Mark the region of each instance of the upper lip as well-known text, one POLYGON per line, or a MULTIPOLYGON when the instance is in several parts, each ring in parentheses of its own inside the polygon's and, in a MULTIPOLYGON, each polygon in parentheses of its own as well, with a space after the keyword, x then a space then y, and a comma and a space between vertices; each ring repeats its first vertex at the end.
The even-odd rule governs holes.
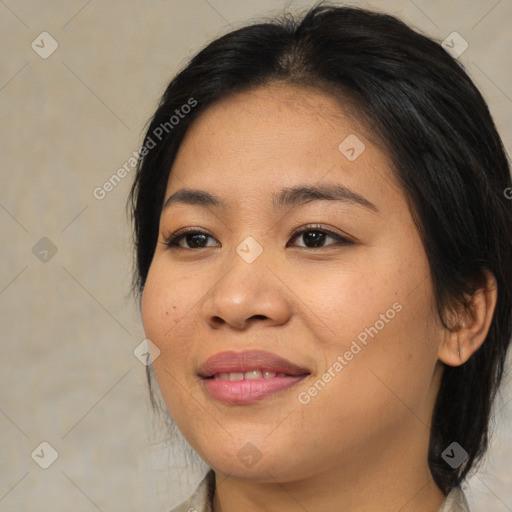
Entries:
POLYGON ((198 370, 198 375, 203 378, 207 378, 219 373, 244 372, 255 370, 266 370, 285 373, 293 376, 308 374, 308 370, 272 353, 258 350, 251 350, 241 352, 231 351, 227 351, 219 353, 209 358, 201 364, 198 370))

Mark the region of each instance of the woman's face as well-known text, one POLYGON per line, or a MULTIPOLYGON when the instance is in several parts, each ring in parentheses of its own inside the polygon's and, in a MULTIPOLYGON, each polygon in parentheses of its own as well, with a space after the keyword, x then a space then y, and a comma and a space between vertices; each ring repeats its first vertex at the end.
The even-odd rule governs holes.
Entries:
POLYGON ((158 242, 143 294, 142 313, 146 336, 161 350, 153 365, 169 413, 194 449, 217 472, 263 481, 292 481, 321 474, 351 470, 349 475, 395 461, 427 464, 429 426, 441 370, 436 356, 444 335, 434 311, 432 283, 426 256, 404 196, 395 179, 387 155, 368 138, 370 134, 329 95, 311 89, 274 85, 231 96, 209 108, 194 122, 183 141, 168 180, 166 198, 187 188, 204 194, 176 197, 162 210, 158 242), (183 227, 197 232, 179 237, 170 248, 165 241, 183 227), (205 364, 210 357, 223 353, 229 357, 205 364), (302 187, 318 189, 321 193, 288 190, 302 187), (219 205, 207 199, 207 194, 219 200, 219 205), (247 351, 265 351, 267 356, 251 353, 247 351))

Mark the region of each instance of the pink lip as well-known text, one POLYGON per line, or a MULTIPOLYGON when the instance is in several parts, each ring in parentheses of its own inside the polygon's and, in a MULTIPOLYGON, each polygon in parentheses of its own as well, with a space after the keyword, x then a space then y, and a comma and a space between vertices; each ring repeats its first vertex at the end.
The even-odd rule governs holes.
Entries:
POLYGON ((257 350, 248 350, 250 351, 238 352, 232 351, 222 352, 207 359, 198 369, 198 374, 200 377, 207 378, 219 373, 241 372, 245 372, 253 370, 269 370, 278 373, 280 372, 295 376, 304 374, 310 371, 274 354, 268 352, 257 350))
POLYGON ((208 393, 214 398, 220 401, 230 404, 249 404, 263 399, 272 394, 290 387, 304 379, 307 375, 299 376, 275 377, 264 379, 232 381, 217 379, 204 379, 203 382, 208 393))
POLYGON ((272 353, 256 350, 242 352, 229 351, 220 353, 206 360, 199 368, 198 374, 203 380, 206 390, 213 398, 229 404, 246 404, 261 400, 269 395, 288 388, 305 378, 311 372, 272 353), (212 378, 215 374, 224 373, 244 373, 252 370, 264 370, 287 374, 286 376, 246 380, 232 381, 212 378))

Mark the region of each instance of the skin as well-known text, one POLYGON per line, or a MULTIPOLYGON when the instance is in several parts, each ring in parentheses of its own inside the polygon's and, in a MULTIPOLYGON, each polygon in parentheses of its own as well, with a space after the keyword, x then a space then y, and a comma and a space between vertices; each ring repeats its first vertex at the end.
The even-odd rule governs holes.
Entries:
POLYGON ((184 187, 204 190, 224 198, 227 209, 177 203, 162 211, 159 239, 142 298, 142 317, 146 335, 161 351, 152 365, 169 412, 192 447, 216 473, 214 512, 339 510, 342 503, 344 512, 437 511, 445 497, 433 481, 427 463, 430 422, 444 364, 462 365, 485 339, 497 298, 491 275, 486 289, 476 292, 471 311, 454 313, 458 330, 444 330, 435 311, 433 289, 427 258, 404 196, 393 175, 389 157, 364 126, 336 98, 318 90, 274 84, 225 98, 204 111, 186 133, 169 177, 166 198, 184 187), (198 366, 211 356, 224 350, 260 349, 275 353, 309 370, 311 374, 294 387, 248 405, 225 404, 210 397, 197 373, 198 366), (320 200, 274 210, 270 196, 285 186, 339 183, 363 196, 378 208, 378 213, 350 202, 320 200), (397 302, 403 307, 361 349, 306 405, 298 400, 339 359, 363 330, 373 325, 397 302), (317 249, 302 235, 292 238, 293 230, 315 224, 351 239, 353 244, 340 244, 328 235, 317 249), (170 249, 165 243, 167 237, 183 227, 192 227, 211 235, 198 249, 189 235, 180 241, 181 249, 170 249), (365 150, 350 162, 337 147, 351 133, 365 143, 365 150), (235 250, 250 235, 264 248, 260 256, 248 264, 235 250), (237 454, 248 442, 261 458, 249 468, 237 454))

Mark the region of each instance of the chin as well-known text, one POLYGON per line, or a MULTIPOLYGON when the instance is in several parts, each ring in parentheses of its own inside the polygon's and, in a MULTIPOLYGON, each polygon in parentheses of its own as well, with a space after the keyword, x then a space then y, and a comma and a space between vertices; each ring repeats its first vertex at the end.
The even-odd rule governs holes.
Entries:
POLYGON ((247 479, 255 482, 270 483, 289 481, 307 476, 303 471, 308 470, 308 465, 303 464, 294 442, 279 445, 269 443, 266 433, 260 437, 261 441, 257 442, 251 442, 246 435, 240 435, 239 440, 226 434, 229 440, 210 441, 202 446, 197 446, 196 451, 206 464, 216 472, 223 473, 237 479, 247 479))

